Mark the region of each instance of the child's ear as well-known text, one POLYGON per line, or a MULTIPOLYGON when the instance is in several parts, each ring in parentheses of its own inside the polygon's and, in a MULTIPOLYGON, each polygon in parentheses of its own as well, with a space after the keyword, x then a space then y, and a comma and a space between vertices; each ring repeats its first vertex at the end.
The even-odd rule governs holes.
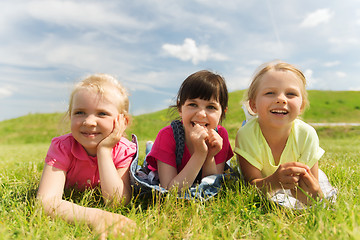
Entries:
POLYGON ((182 113, 181 111, 181 107, 179 107, 179 102, 177 102, 177 107, 176 107, 180 117, 181 117, 182 113))
POLYGON ((257 113, 257 109, 256 106, 255 101, 251 100, 249 100, 249 106, 251 110, 255 113, 257 113))
POLYGON ((305 109, 305 103, 303 102, 300 108, 300 114, 303 114, 305 109))
POLYGON ((182 116, 181 108, 178 108, 178 113, 181 118, 182 116))
POLYGON ((123 115, 124 121, 125 126, 127 127, 129 125, 130 121, 130 116, 127 114, 119 114, 118 118, 122 117, 120 116, 123 115))

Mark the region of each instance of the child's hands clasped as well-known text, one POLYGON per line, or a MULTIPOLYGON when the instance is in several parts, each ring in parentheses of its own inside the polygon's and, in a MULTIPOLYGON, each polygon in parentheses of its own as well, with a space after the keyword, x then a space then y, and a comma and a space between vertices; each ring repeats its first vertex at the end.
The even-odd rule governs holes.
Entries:
POLYGON ((307 170, 306 173, 300 176, 297 187, 291 190, 292 195, 299 199, 301 201, 305 203, 309 202, 309 197, 314 198, 312 199, 322 198, 323 196, 319 183, 315 176, 314 176, 310 170, 307 170))
POLYGON ((291 162, 289 163, 281 164, 277 170, 272 176, 275 181, 279 184, 277 187, 275 182, 272 186, 276 186, 276 188, 290 189, 292 195, 304 203, 308 203, 309 197, 315 199, 318 197, 322 197, 322 192, 318 181, 311 171, 309 167, 303 163, 295 162, 291 162))
POLYGON ((205 153, 208 151, 208 147, 205 141, 208 137, 208 130, 204 127, 196 123, 192 128, 192 130, 190 133, 190 142, 191 140, 193 147, 194 145, 194 152, 198 152, 205 153))
POLYGON ((302 163, 298 162, 291 162, 287 163, 281 164, 273 175, 271 175, 272 181, 272 187, 276 188, 272 190, 281 189, 279 188, 288 189, 295 189, 296 186, 298 186, 300 180, 302 175, 303 175, 308 171, 310 171, 309 167, 306 165, 302 163))
POLYGON ((208 136, 206 140, 206 143, 208 147, 208 156, 213 157, 222 149, 223 144, 223 140, 221 136, 213 129, 210 129, 208 132, 208 136))
POLYGON ((190 136, 190 138, 193 144, 195 150, 193 151, 207 152, 207 156, 211 156, 212 157, 216 155, 222 148, 223 143, 223 139, 221 137, 214 129, 210 129, 210 130, 205 127, 198 124, 193 125, 193 131, 191 131, 190 136))

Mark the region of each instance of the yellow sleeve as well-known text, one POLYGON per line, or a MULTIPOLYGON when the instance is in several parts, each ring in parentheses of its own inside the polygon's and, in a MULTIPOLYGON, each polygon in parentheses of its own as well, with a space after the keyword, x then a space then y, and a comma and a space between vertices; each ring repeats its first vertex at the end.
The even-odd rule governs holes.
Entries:
POLYGON ((261 143, 257 129, 257 119, 252 119, 239 129, 237 133, 236 138, 234 152, 242 157, 255 167, 261 171, 262 171, 263 167, 262 157, 261 150, 261 143))

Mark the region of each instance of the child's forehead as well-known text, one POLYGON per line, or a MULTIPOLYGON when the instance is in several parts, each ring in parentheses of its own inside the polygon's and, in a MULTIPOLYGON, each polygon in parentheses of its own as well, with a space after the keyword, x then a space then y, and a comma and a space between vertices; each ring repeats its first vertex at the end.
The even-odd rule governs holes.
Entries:
POLYGON ((114 91, 110 90, 106 91, 101 91, 95 88, 80 88, 74 93, 73 100, 74 100, 78 98, 86 98, 98 101, 107 102, 105 103, 110 103, 114 104, 118 102, 119 96, 120 95, 116 95, 114 91))
POLYGON ((302 88, 304 84, 302 80, 296 74, 291 71, 285 70, 287 71, 271 70, 267 72, 261 77, 259 84, 259 87, 266 85, 273 85, 275 86, 279 84, 284 84, 295 85, 298 87, 302 88))

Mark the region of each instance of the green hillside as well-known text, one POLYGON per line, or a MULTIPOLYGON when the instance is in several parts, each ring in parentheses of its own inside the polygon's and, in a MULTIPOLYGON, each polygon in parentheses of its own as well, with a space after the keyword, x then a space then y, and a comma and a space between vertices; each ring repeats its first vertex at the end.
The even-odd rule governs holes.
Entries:
MULTIPOLYGON (((54 113, 52 114, 31 114, 17 118, 0 122, 0 144, 29 143, 47 143, 55 136, 66 133, 69 125, 63 119, 63 113, 54 113)), ((315 122, 360 122, 360 91, 319 91, 309 90, 310 107, 302 116, 305 121, 310 123, 315 122)), ((164 109, 153 113, 134 116, 131 126, 127 131, 128 134, 135 133, 141 140, 155 139, 157 132, 174 118, 168 110, 164 109)), ((223 124, 228 130, 230 138, 234 138, 237 130, 244 118, 243 110, 240 103, 242 99, 244 90, 230 93, 229 102, 229 109, 223 124)))

